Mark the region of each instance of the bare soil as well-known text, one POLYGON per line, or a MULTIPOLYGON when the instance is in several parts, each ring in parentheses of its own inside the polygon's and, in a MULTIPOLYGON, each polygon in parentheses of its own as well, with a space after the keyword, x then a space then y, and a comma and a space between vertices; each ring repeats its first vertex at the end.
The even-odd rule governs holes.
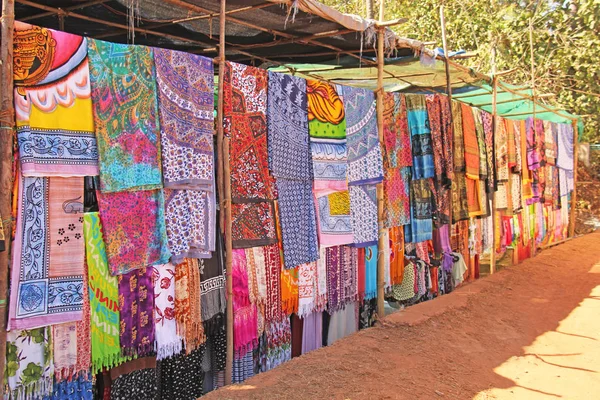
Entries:
POLYGON ((256 376, 241 384, 223 388, 204 397, 208 400, 219 399, 535 399, 567 398, 572 399, 600 399, 600 249, 600 231, 570 241, 544 251, 534 258, 462 287, 450 294, 390 315, 373 328, 359 332, 332 345, 299 357, 269 372, 256 376))

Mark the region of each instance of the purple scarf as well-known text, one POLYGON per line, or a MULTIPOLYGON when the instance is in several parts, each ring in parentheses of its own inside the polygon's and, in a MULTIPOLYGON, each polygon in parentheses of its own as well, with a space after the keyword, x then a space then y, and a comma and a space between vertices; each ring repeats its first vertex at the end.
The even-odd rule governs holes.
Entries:
POLYGON ((140 357, 148 355, 154 350, 155 332, 155 328, 153 315, 154 311, 154 287, 152 281, 152 274, 153 268, 143 268, 118 276, 120 319, 120 342, 122 354, 126 356, 131 356, 136 355, 140 357))
POLYGON ((341 302, 343 294, 340 287, 342 275, 341 267, 342 267, 343 246, 334 246, 326 249, 327 286, 328 304, 328 311, 331 313, 338 310, 341 306, 341 302))

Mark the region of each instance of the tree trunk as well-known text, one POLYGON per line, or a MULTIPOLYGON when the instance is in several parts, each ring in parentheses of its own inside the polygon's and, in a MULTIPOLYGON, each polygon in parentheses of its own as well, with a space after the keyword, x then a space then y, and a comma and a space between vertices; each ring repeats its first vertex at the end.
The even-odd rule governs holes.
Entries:
POLYGON ((369 19, 374 19, 374 0, 365 0, 366 12, 366 17, 369 19))

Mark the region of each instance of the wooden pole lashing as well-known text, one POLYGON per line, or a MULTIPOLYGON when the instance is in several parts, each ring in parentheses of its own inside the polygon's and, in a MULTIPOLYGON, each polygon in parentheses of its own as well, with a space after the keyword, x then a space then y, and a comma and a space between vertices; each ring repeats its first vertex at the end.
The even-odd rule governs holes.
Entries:
MULTIPOLYGON (((13 88, 13 46, 14 12, 14 0, 2 0, 0 56, 0 216, 3 221, 4 234, 6 247, 4 252, 0 252, 0 382, 4 382, 6 343, 7 304, 11 236, 12 228, 11 208, 13 181, 12 169, 13 155, 13 145, 15 124, 14 117, 13 88)), ((0 397, 4 397, 4 384, 0 384, 0 397)))
MULTIPOLYGON (((384 290, 385 286, 385 261, 384 257, 385 251, 385 246, 390 245, 384 240, 383 229, 383 212, 384 202, 383 183, 379 183, 377 186, 378 231, 378 246, 377 269, 377 313, 379 318, 383 318, 385 314, 384 290)), ((380 146, 383 145, 384 139, 384 86, 383 82, 384 68, 384 42, 385 28, 378 28, 377 33, 377 91, 376 95, 377 107, 377 123, 380 146)), ((384 2, 381 0, 380 7, 379 20, 383 22, 384 12, 384 2)))
POLYGON ((233 351, 233 313, 232 290, 232 255, 231 224, 231 189, 230 174, 229 151, 229 138, 224 136, 223 116, 224 102, 223 96, 224 88, 225 62, 225 35, 226 13, 226 0, 220 0, 219 37, 219 70, 217 116, 217 140, 219 145, 220 165, 222 168, 222 172, 219 176, 222 198, 220 199, 221 209, 221 214, 225 214, 221 223, 224 224, 224 233, 226 269, 226 292, 227 296, 226 315, 226 354, 225 377, 225 384, 228 385, 232 383, 232 373, 234 352, 233 351))

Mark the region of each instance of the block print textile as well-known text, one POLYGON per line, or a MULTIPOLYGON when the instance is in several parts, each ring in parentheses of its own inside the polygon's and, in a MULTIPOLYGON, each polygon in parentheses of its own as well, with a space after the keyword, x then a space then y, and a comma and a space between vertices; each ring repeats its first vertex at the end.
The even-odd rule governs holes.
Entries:
POLYGON ((13 266, 11 276, 12 286, 9 313, 9 329, 29 329, 54 324, 82 320, 83 297, 84 243, 82 232, 83 192, 83 178, 57 178, 24 177, 19 176, 19 184, 17 225, 13 253, 13 266))
POLYGON ((412 180, 410 184, 411 216, 411 223, 405 226, 405 242, 417 243, 432 239, 432 205, 433 201, 432 197, 430 180, 425 179, 419 180, 412 180))
POLYGON ((319 243, 323 246, 349 244, 353 242, 353 237, 352 218, 350 210, 350 192, 347 190, 331 193, 317 198, 318 206, 319 234, 319 243))
POLYGON ((16 21, 14 39, 14 80, 15 84, 14 99, 21 170, 24 176, 92 176, 98 174, 98 150, 94 129, 87 50, 87 40, 83 37, 17 22, 16 21))
POLYGON ((354 246, 361 247, 365 247, 371 245, 376 244, 378 240, 378 230, 376 185, 359 185, 350 187, 351 218, 353 228, 354 246))
POLYGON ((180 353, 182 349, 182 338, 177 334, 177 330, 175 318, 175 265, 168 263, 166 264, 154 265, 152 275, 154 290, 154 317, 157 360, 161 360, 180 353))
POLYGON ((156 48, 153 49, 157 83, 164 186, 169 188, 214 190, 214 156, 213 143, 214 121, 214 75, 212 59, 184 52, 156 48))
POLYGON ((156 189, 162 187, 160 136, 158 116, 155 69, 152 49, 146 46, 111 43, 88 38, 88 55, 90 63, 91 92, 100 165, 100 189, 105 192, 112 192, 135 189, 156 189))
POLYGON ((384 152, 383 159, 385 168, 394 168, 412 166, 413 162, 412 158, 410 133, 408 129, 408 123, 405 97, 399 93, 386 93, 384 107, 384 152))
POLYGON ((375 96, 373 92, 364 89, 347 86, 343 86, 342 91, 347 123, 348 173, 348 183, 352 185, 369 184, 381 182, 383 178, 382 155, 379 141, 376 118, 375 96))
POLYGON ((407 167, 405 168, 393 168, 385 171, 384 185, 383 220, 384 227, 388 228, 405 225, 410 223, 410 201, 409 197, 410 187, 411 169, 407 167))
POLYGON ((414 95, 405 95, 407 110, 408 126, 411 137, 412 144, 413 166, 413 179, 419 179, 430 178, 434 176, 434 166, 432 142, 426 103, 425 95, 414 95))
POLYGON ((272 202, 266 201, 265 202, 232 204, 232 244, 234 248, 246 248, 267 245, 277 243, 277 237, 275 228, 274 211, 274 207, 272 202))
POLYGON ((161 190, 147 190, 146 191, 111 193, 98 193, 98 203, 109 266, 112 275, 118 275, 149 266, 168 262, 170 257, 167 240, 164 213, 164 198, 161 190))

